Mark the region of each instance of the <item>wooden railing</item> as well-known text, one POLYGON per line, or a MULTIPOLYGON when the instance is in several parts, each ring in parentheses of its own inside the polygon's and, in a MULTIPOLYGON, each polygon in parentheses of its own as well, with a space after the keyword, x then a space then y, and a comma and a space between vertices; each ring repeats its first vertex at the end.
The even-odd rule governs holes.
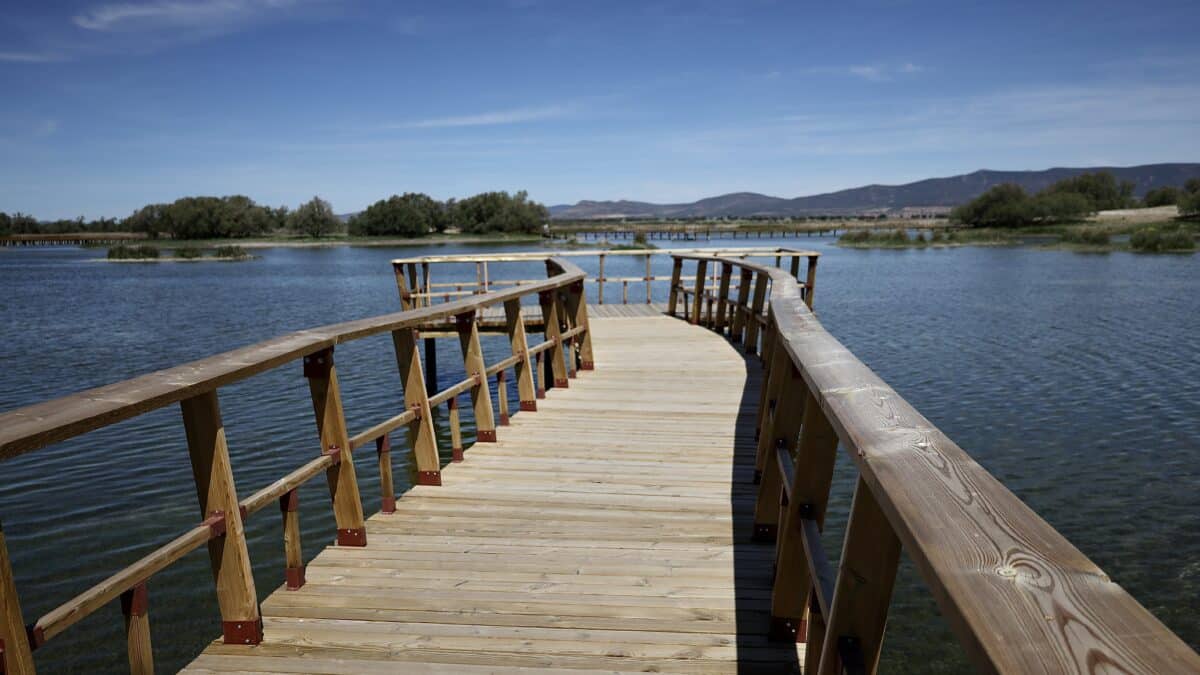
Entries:
POLYGON ((736 259, 677 254, 670 304, 673 315, 683 290, 681 264, 689 259, 697 268, 690 320, 726 333, 752 353, 761 353, 766 373, 758 409, 756 476, 759 487, 752 534, 760 541, 775 541, 777 562, 772 594, 771 624, 762 628, 773 639, 808 641, 804 673, 872 673, 877 668, 891 596, 902 549, 908 553, 971 661, 982 672, 1025 673, 1200 673, 1200 657, 1121 587, 902 398, 822 327, 810 310, 813 297, 783 271, 736 259), (834 460, 839 445, 854 462, 858 475, 837 574, 829 564, 820 539, 833 477, 834 460), (708 265, 721 266, 721 282, 715 291, 705 290, 708 265), (727 279, 739 269, 742 290, 736 299, 727 296, 727 279), (717 311, 701 314, 701 300, 715 302, 717 311), (753 301, 745 292, 753 285, 753 301))
MULTIPOLYGON (((698 249, 641 249, 631 250, 615 249, 555 252, 557 257, 591 257, 597 259, 598 274, 586 278, 585 282, 596 285, 596 304, 606 304, 606 288, 619 284, 621 289, 621 304, 630 304, 630 287, 642 286, 645 304, 652 303, 654 283, 677 285, 678 280, 671 277, 654 275, 652 262, 654 257, 678 254, 715 255, 742 258, 774 258, 777 267, 787 260, 793 275, 798 277, 801 259, 808 259, 806 283, 810 290, 815 281, 815 266, 819 254, 813 251, 776 247, 730 247, 698 249), (605 273, 606 261, 615 256, 631 256, 644 258, 644 273, 640 276, 609 277, 605 273)), ((474 254, 427 256, 393 260, 393 267, 403 300, 415 307, 426 306, 438 301, 448 302, 459 297, 489 292, 495 287, 530 284, 532 280, 507 279, 497 280, 489 277, 489 263, 514 263, 540 259, 545 254, 520 252, 498 254, 474 254), (462 263, 475 264, 475 280, 432 281, 432 265, 462 263)))
MULTIPOLYGON (((457 396, 470 392, 478 443, 497 440, 488 378, 496 376, 503 386, 506 370, 515 371, 521 410, 534 411, 543 391, 534 373, 548 363, 557 386, 565 386, 577 368, 594 368, 582 270, 564 259, 544 257, 549 279, 428 307, 297 332, 192 363, 0 414, 0 461, 179 402, 200 504, 201 523, 25 626, 1 529, 0 539, 0 673, 34 673, 33 651, 94 611, 119 598, 124 613, 131 670, 136 673, 153 672, 145 581, 188 553, 208 544, 225 643, 256 644, 262 640, 262 625, 242 521, 274 501, 280 503, 288 589, 300 588, 305 582, 298 516, 298 486, 324 472, 328 478, 339 546, 367 546, 365 523, 352 452, 374 442, 381 476, 383 513, 396 510, 388 433, 404 425, 420 485, 441 485, 441 469, 430 408, 445 403, 449 406, 454 461, 463 459, 457 396), (219 388, 301 359, 313 403, 320 453, 307 463, 248 496, 238 499, 218 399, 219 388), (336 345, 383 333, 391 333, 406 406, 405 410, 353 436, 347 429, 334 360, 336 345), (417 346, 417 327, 452 319, 459 334, 467 379, 432 395, 427 391, 417 346), (477 314, 491 305, 503 305, 513 355, 489 366, 485 363, 478 331, 477 314), (545 340, 533 347, 527 344, 521 299, 536 293, 545 322, 545 340)), ((498 387, 501 426, 508 420, 507 387, 498 387)))

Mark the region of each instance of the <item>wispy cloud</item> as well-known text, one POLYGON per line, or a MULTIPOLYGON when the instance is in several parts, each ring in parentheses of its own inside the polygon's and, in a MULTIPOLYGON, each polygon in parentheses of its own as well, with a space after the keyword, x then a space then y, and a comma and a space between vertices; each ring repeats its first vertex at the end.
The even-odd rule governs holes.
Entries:
POLYGON ((542 107, 531 107, 487 112, 476 114, 425 119, 390 126, 389 128, 445 128, 501 125, 514 124, 560 118, 570 115, 576 109, 573 105, 558 104, 542 107))
POLYGON ((34 130, 34 135, 38 137, 47 137, 56 133, 59 127, 58 121, 54 119, 46 119, 39 123, 34 130))
POLYGON ((236 25, 256 18, 265 13, 292 8, 299 0, 160 0, 155 2, 141 3, 120 3, 99 5, 74 16, 72 20, 75 25, 86 30, 108 32, 178 27, 193 28, 236 25))
POLYGON ((808 74, 831 75, 846 75, 873 82, 883 82, 892 80, 900 76, 910 76, 924 71, 923 67, 910 62, 899 64, 862 64, 843 66, 816 66, 805 69, 808 74))
POLYGON ((27 63, 48 63, 61 61, 65 59, 61 54, 50 52, 0 52, 0 62, 27 63))

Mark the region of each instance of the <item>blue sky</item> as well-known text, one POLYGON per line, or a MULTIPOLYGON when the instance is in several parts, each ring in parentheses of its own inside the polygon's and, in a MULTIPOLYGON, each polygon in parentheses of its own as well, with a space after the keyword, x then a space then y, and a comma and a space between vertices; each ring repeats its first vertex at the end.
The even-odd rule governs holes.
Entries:
POLYGON ((789 197, 872 183, 897 183, 984 168, 1004 169, 1200 160, 1200 3, 1184 2, 775 2, 582 2, 527 0, 422 3, 358 0, 89 0, 5 3, 0 12, 0 211, 33 213, 41 218, 123 216, 142 204, 193 194, 246 194, 263 204, 293 206, 317 193, 347 213, 393 193, 421 190, 441 199, 494 189, 525 190, 547 204, 593 199, 689 200, 742 189, 789 197))

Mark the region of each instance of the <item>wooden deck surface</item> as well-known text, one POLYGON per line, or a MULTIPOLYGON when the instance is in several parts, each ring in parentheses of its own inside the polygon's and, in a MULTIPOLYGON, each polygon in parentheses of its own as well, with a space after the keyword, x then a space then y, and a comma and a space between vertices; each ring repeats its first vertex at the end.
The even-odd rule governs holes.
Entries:
POLYGON ((592 319, 597 371, 583 372, 566 390, 552 389, 536 411, 517 414, 499 433, 499 442, 468 448, 465 462, 445 467, 442 487, 417 486, 399 500, 395 514, 369 517, 367 548, 328 547, 308 563, 307 585, 297 591, 276 590, 263 604, 265 642, 254 648, 213 643, 188 667, 188 672, 353 673, 681 672, 685 673, 798 672, 804 647, 766 643, 773 546, 749 542, 753 501, 753 434, 761 367, 713 332, 662 316, 592 319))

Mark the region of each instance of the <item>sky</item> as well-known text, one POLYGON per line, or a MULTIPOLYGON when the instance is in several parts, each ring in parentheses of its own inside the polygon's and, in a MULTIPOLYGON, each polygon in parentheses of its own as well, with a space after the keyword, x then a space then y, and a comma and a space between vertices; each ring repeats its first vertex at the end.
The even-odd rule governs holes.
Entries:
POLYGON ((520 0, 421 3, 357 0, 91 0, 0 3, 0 211, 30 213, 40 218, 122 217, 145 204, 191 195, 245 194, 262 204, 295 206, 317 194, 346 214, 395 193, 424 192, 442 200, 490 190, 523 190, 547 205, 602 198, 678 202, 743 190, 790 198, 873 183, 893 184, 978 170, 1200 161, 1200 2, 925 2, 898 0, 819 2, 749 0, 716 2, 520 0))

